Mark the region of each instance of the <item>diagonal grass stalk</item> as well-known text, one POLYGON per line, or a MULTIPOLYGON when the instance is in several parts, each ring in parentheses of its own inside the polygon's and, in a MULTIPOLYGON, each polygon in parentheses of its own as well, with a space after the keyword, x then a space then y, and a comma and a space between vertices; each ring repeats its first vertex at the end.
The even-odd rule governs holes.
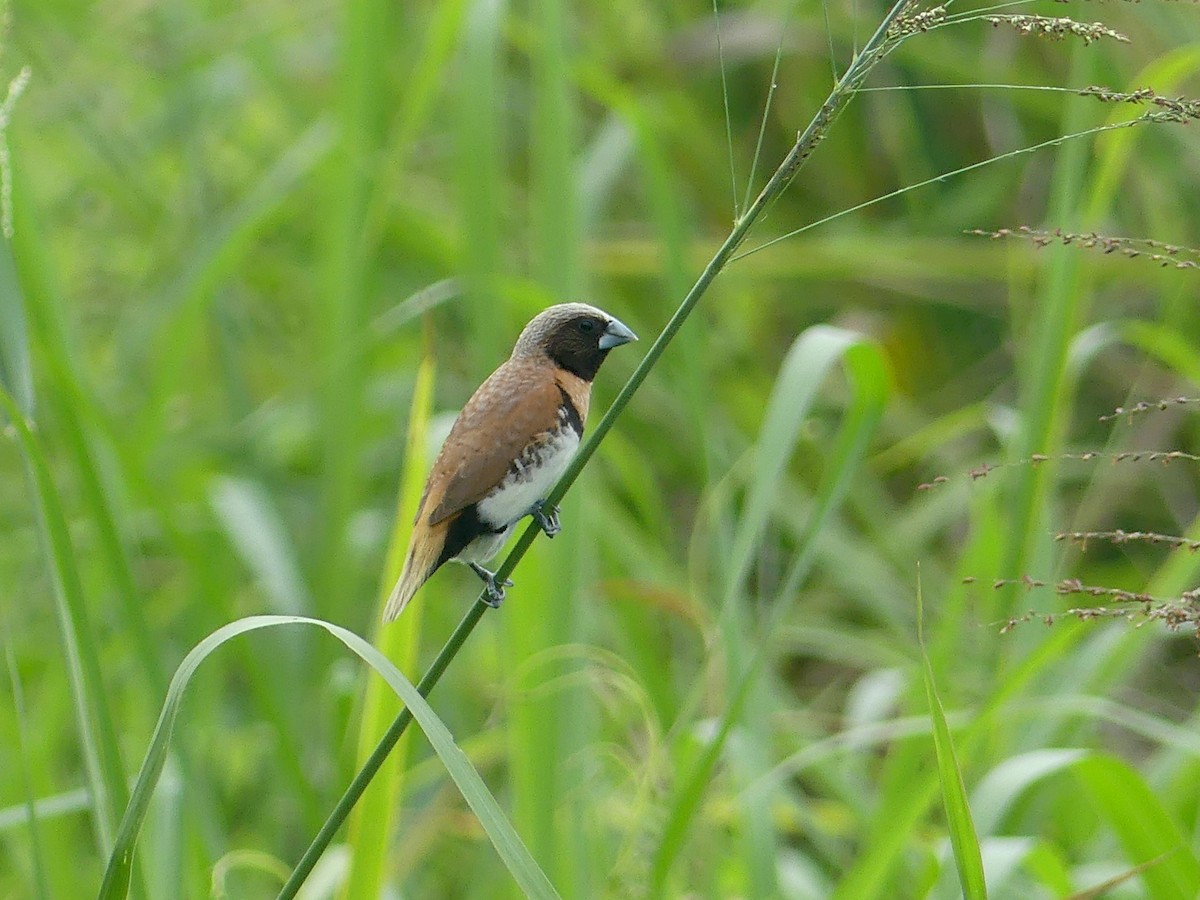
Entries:
MULTIPOLYGON (((845 108, 866 76, 898 42, 889 34, 894 23, 910 4, 910 0, 899 0, 889 11, 859 55, 858 54, 752 204, 736 221, 733 228, 649 349, 546 500, 550 506, 559 503, 705 293, 732 258, 762 214, 781 195, 825 136, 839 113, 845 108)), ((339 800, 279 894, 280 900, 294 897, 372 779, 410 723, 412 715, 407 709, 401 712, 339 800)), ((482 591, 416 687, 423 698, 432 690, 488 608, 482 591)), ((511 574, 540 532, 536 523, 529 525, 497 570, 496 576, 499 581, 511 574)))
POLYGON ((842 217, 921 188, 1012 158, 1063 144, 1073 140, 1155 121, 1151 119, 1140 117, 1129 120, 1105 124, 1063 135, 1020 148, 925 179, 844 209, 786 233, 747 250, 734 257, 734 261, 753 255, 770 247, 842 217))

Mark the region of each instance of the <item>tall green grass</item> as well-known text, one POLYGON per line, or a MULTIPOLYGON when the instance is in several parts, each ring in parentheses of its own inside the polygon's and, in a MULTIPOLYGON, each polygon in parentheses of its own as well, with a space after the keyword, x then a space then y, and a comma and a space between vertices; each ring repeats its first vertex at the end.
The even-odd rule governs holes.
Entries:
MULTIPOLYGON (((390 873, 388 850, 396 808, 403 798, 407 764, 413 753, 409 740, 397 745, 380 777, 356 808, 348 841, 351 851, 349 870, 343 890, 345 897, 376 896, 381 893, 390 873)), ((434 363, 428 359, 423 362, 415 385, 404 460, 403 478, 396 511, 396 522, 388 547, 387 560, 380 586, 380 613, 402 568, 412 528, 408 512, 420 504, 427 459, 428 423, 434 378, 434 363)), ((382 682, 373 680, 365 690, 360 728, 358 755, 360 764, 367 760, 395 714, 394 705, 382 682)), ((417 668, 423 613, 418 605, 408 612, 400 624, 381 633, 376 643, 397 666, 412 669, 417 668)))
MULTIPOLYGON (((1121 528, 1198 535, 1188 464, 1021 463, 1031 455, 1147 447, 1195 451, 1191 407, 1105 424, 1096 417, 1140 399, 1196 393, 1191 274, 1059 246, 1039 250, 961 233, 1030 224, 1199 244, 1192 131, 1167 125, 1114 130, 942 179, 940 174, 1144 111, 1044 91, 908 90, 918 84, 1006 83, 1196 94, 1196 10, 1153 1, 1133 6, 1015 10, 1105 19, 1133 44, 1047 45, 972 21, 916 35, 881 65, 855 100, 743 250, 868 201, 869 205, 732 263, 664 354, 568 495, 561 537, 532 545, 502 611, 483 617, 442 679, 431 705, 495 802, 486 823, 508 823, 560 896, 957 897, 961 862, 978 855, 990 897, 1067 896, 1109 884, 1112 896, 1195 896, 1199 798, 1192 638, 1119 620, 1028 622, 1001 634, 1008 616, 1075 605, 1049 589, 991 588, 992 579, 1069 577, 1174 598, 1194 586, 1197 558, 1186 550, 1054 542, 1055 530, 1121 528), (928 669, 917 642, 916 564, 920 563, 928 669), (974 480, 973 467, 1013 462, 974 480)), ((4 65, 34 71, 11 122, 17 231, 0 266, 0 379, 16 407, 0 449, 0 605, 13 671, 0 704, 0 735, 21 737, 0 763, 0 896, 90 896, 102 882, 106 850, 174 672, 189 649, 232 620, 264 613, 316 615, 358 634, 375 634, 390 544, 401 542, 422 468, 453 413, 539 308, 564 298, 592 300, 646 335, 657 333, 731 228, 731 195, 753 198, 883 11, 780 3, 719 5, 723 68, 711 4, 350 3, 345 6, 173 2, 127 8, 16 1, 4 65)), ((251 634, 208 659, 186 695, 137 857, 146 896, 205 896, 217 865, 228 896, 274 896, 396 707, 365 668, 304 628, 251 634)), ((322 864, 323 895, 514 896, 523 890, 436 755, 416 733, 322 864)), ((473 601, 470 574, 441 572, 378 644, 414 683, 473 601)), ((615 353, 596 384, 594 424, 638 361, 615 353)))

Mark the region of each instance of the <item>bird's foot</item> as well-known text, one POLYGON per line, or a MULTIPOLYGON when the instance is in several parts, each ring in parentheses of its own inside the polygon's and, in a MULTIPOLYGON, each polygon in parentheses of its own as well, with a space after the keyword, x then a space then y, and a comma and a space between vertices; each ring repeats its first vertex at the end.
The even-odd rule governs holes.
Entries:
POLYGON ((534 504, 531 512, 532 516, 547 537, 552 538, 561 531, 560 511, 558 506, 552 505, 547 508, 544 501, 540 500, 534 504))
POLYGON ((493 609, 499 608, 505 597, 505 588, 513 586, 513 582, 507 578, 498 582, 495 573, 472 561, 468 566, 484 581, 486 595, 484 602, 493 609))

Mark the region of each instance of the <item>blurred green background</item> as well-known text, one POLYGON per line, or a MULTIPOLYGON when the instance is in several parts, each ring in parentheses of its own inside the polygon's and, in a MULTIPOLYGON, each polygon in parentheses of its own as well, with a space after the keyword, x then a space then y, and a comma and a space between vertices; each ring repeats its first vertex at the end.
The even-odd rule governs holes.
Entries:
MULTIPOLYGON (((1200 245, 1200 156, 1194 124, 1126 128, 1014 158, 880 202, 733 263, 701 303, 566 500, 561 537, 534 545, 501 612, 488 614, 431 699, 563 897, 957 897, 917 642, 918 576, 929 659, 953 732, 993 897, 1062 897, 1156 860, 1106 897, 1195 897, 1200 890, 1200 763, 1197 645, 1191 633, 1122 619, 999 627, 1011 616, 1095 602, 991 585, 993 578, 1063 578, 1175 597, 1194 586, 1200 557, 1156 545, 1054 542, 1058 530, 1200 532, 1194 463, 1018 462, 1032 455, 1137 448, 1196 451, 1194 407, 1099 423, 1116 406, 1198 390, 1196 274, 1137 259, 963 234, 1027 224, 1200 245), (1017 462, 973 480, 975 465, 1017 462)), ((540 308, 582 298, 622 318, 644 341, 612 356, 597 382, 593 416, 603 411, 731 226, 735 202, 758 191, 886 9, 873 4, 720 3, 720 55, 712 7, 700 2, 427 1, 15 0, 0 75, 33 69, 9 128, 15 234, 0 250, 0 376, 33 427, 46 475, 10 426, 0 458, 0 897, 82 897, 96 891, 125 783, 140 765, 171 674, 192 645, 233 618, 263 612, 315 615, 382 640, 414 682, 479 590, 466 570, 439 573, 397 625, 379 632, 388 540, 403 540, 413 505, 396 504, 403 473, 416 487, 452 416, 540 308), (422 359, 431 401, 413 405, 422 359)), ((398 703, 366 690, 367 671, 324 634, 282 629, 242 637, 207 660, 191 686, 140 851, 136 896, 272 897, 398 703)), ((913 37, 878 68, 860 93, 745 249, 870 199, 1000 154, 1142 112, 1061 93, 917 85, 1013 84, 1200 92, 1200 9, 1151 0, 1142 4, 1028 3, 1015 11, 1103 19, 1133 43, 1046 42, 973 20, 913 37)), ((339 836, 309 896, 504 897, 518 890, 425 740, 414 733, 371 813, 339 836)))

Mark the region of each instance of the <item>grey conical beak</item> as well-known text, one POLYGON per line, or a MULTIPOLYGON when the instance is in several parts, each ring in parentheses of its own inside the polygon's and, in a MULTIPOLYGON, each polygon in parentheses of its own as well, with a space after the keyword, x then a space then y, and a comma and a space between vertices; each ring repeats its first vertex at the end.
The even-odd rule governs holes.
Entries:
POLYGON ((600 350, 608 350, 621 345, 638 340, 636 334, 617 319, 612 318, 599 339, 598 346, 600 350))

